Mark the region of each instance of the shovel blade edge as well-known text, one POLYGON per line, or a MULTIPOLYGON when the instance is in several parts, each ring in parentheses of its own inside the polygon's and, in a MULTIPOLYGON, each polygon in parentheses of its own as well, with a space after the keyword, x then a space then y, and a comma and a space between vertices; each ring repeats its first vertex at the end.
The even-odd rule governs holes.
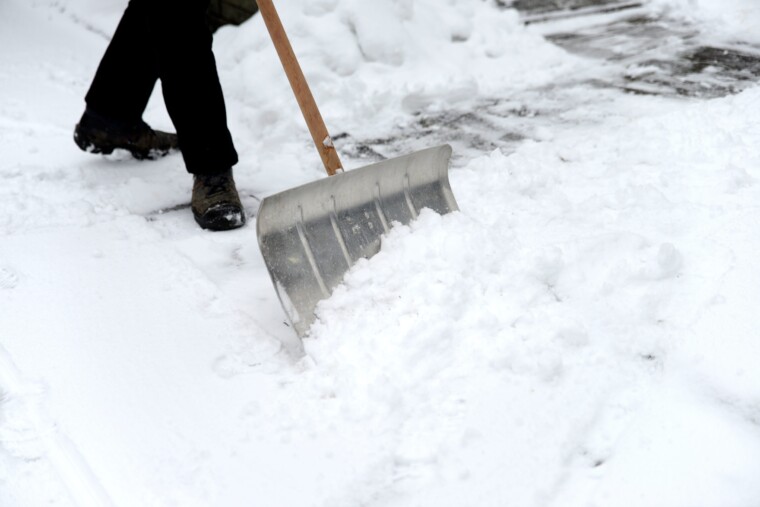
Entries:
POLYGON ((380 250, 381 238, 395 224, 409 224, 426 207, 442 215, 459 209, 449 183, 448 172, 452 149, 448 144, 377 163, 320 180, 267 197, 261 202, 257 217, 257 236, 262 255, 283 308, 299 337, 304 337, 315 319, 315 310, 319 301, 328 297, 354 263, 362 258, 370 258, 380 250))

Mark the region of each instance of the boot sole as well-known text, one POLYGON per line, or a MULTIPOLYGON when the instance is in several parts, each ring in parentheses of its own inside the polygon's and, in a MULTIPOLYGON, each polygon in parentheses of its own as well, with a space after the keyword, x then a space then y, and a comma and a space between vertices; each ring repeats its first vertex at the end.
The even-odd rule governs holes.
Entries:
POLYGON ((225 231, 237 229, 243 227, 246 223, 246 217, 245 212, 241 209, 231 209, 227 210, 221 209, 216 210, 210 210, 204 215, 200 214, 193 210, 193 215, 196 222, 202 229, 213 231, 225 231))
POLYGON ((127 145, 118 145, 103 139, 98 139, 98 135, 88 135, 80 130, 78 124, 74 134, 74 140, 77 146, 83 151, 89 153, 107 155, 112 154, 115 149, 122 149, 128 151, 136 160, 155 160, 169 154, 172 150, 151 150, 147 152, 135 149, 134 147, 127 145))

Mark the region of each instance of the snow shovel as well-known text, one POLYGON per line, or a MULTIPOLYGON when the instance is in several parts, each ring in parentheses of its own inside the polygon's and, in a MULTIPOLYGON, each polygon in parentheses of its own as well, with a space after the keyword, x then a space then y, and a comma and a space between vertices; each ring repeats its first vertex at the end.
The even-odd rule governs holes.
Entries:
POLYGON ((329 177, 266 198, 261 202, 257 219, 257 232, 260 249, 283 307, 298 336, 304 337, 315 319, 315 309, 320 300, 327 298, 356 260, 371 257, 380 250, 381 236, 387 233, 394 224, 409 224, 424 207, 443 214, 459 209, 447 178, 452 149, 448 144, 345 172, 274 6, 271 0, 258 0, 258 6, 329 177))

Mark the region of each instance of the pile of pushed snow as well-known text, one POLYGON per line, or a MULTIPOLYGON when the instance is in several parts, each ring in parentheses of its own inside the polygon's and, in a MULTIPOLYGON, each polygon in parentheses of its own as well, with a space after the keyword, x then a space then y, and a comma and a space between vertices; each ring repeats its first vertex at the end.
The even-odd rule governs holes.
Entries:
POLYGON ((709 27, 712 32, 720 34, 731 40, 760 43, 760 33, 757 28, 760 24, 760 4, 753 0, 653 0, 653 4, 669 8, 678 14, 709 27))
MULTIPOLYGON (((276 3, 286 30, 313 86, 327 100, 361 98, 365 95, 390 92, 392 96, 402 86, 405 93, 426 90, 431 93, 451 90, 453 83, 467 82, 477 90, 480 85, 489 89, 509 83, 545 82, 547 63, 563 64, 564 53, 524 27, 516 11, 499 8, 495 3, 478 0, 318 0, 309 2, 285 0, 276 3), (360 89, 350 90, 361 83, 360 89)), ((251 86, 282 75, 261 18, 257 16, 241 28, 224 27, 217 34, 217 48, 224 48, 226 55, 219 55, 226 65, 230 64, 229 58, 252 78, 251 86)))
POLYGON ((593 136, 577 131, 558 135, 553 142, 525 144, 509 158, 497 151, 452 174, 452 184, 463 211, 443 217, 428 212, 410 226, 394 228, 377 256, 356 266, 333 296, 322 304, 305 349, 318 366, 309 380, 322 389, 321 395, 351 408, 345 413, 381 442, 384 463, 399 481, 389 488, 405 499, 393 505, 496 505, 507 499, 516 505, 587 505, 592 498, 604 505, 747 505, 760 497, 760 434, 756 426, 760 389, 758 328, 752 308, 760 296, 755 260, 760 244, 756 207, 760 199, 760 130, 755 119, 760 112, 760 88, 744 94, 629 123, 610 124, 608 133, 593 136))

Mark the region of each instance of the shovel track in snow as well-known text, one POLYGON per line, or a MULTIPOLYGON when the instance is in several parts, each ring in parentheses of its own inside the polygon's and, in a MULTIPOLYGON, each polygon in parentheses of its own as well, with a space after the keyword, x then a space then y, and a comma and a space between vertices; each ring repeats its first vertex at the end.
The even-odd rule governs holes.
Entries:
MULTIPOLYGON (((459 160, 470 160, 470 154, 500 148, 508 153, 526 138, 541 138, 535 132, 545 126, 555 126, 563 122, 562 113, 583 111, 590 104, 566 98, 572 90, 587 89, 605 93, 608 101, 625 94, 652 95, 676 99, 712 99, 738 93, 760 81, 760 47, 737 40, 717 40, 702 34, 698 26, 686 20, 655 13, 644 2, 611 0, 518 0, 510 4, 519 11, 524 23, 535 26, 553 43, 569 52, 591 60, 604 63, 605 72, 601 75, 596 64, 588 76, 574 75, 552 85, 536 88, 449 105, 443 110, 417 112, 411 121, 399 127, 390 136, 371 139, 356 139, 345 133, 336 136, 348 157, 374 162, 410 151, 419 146, 449 143, 455 147, 454 165, 459 160)), ((496 2, 506 8, 507 2, 496 2)))

